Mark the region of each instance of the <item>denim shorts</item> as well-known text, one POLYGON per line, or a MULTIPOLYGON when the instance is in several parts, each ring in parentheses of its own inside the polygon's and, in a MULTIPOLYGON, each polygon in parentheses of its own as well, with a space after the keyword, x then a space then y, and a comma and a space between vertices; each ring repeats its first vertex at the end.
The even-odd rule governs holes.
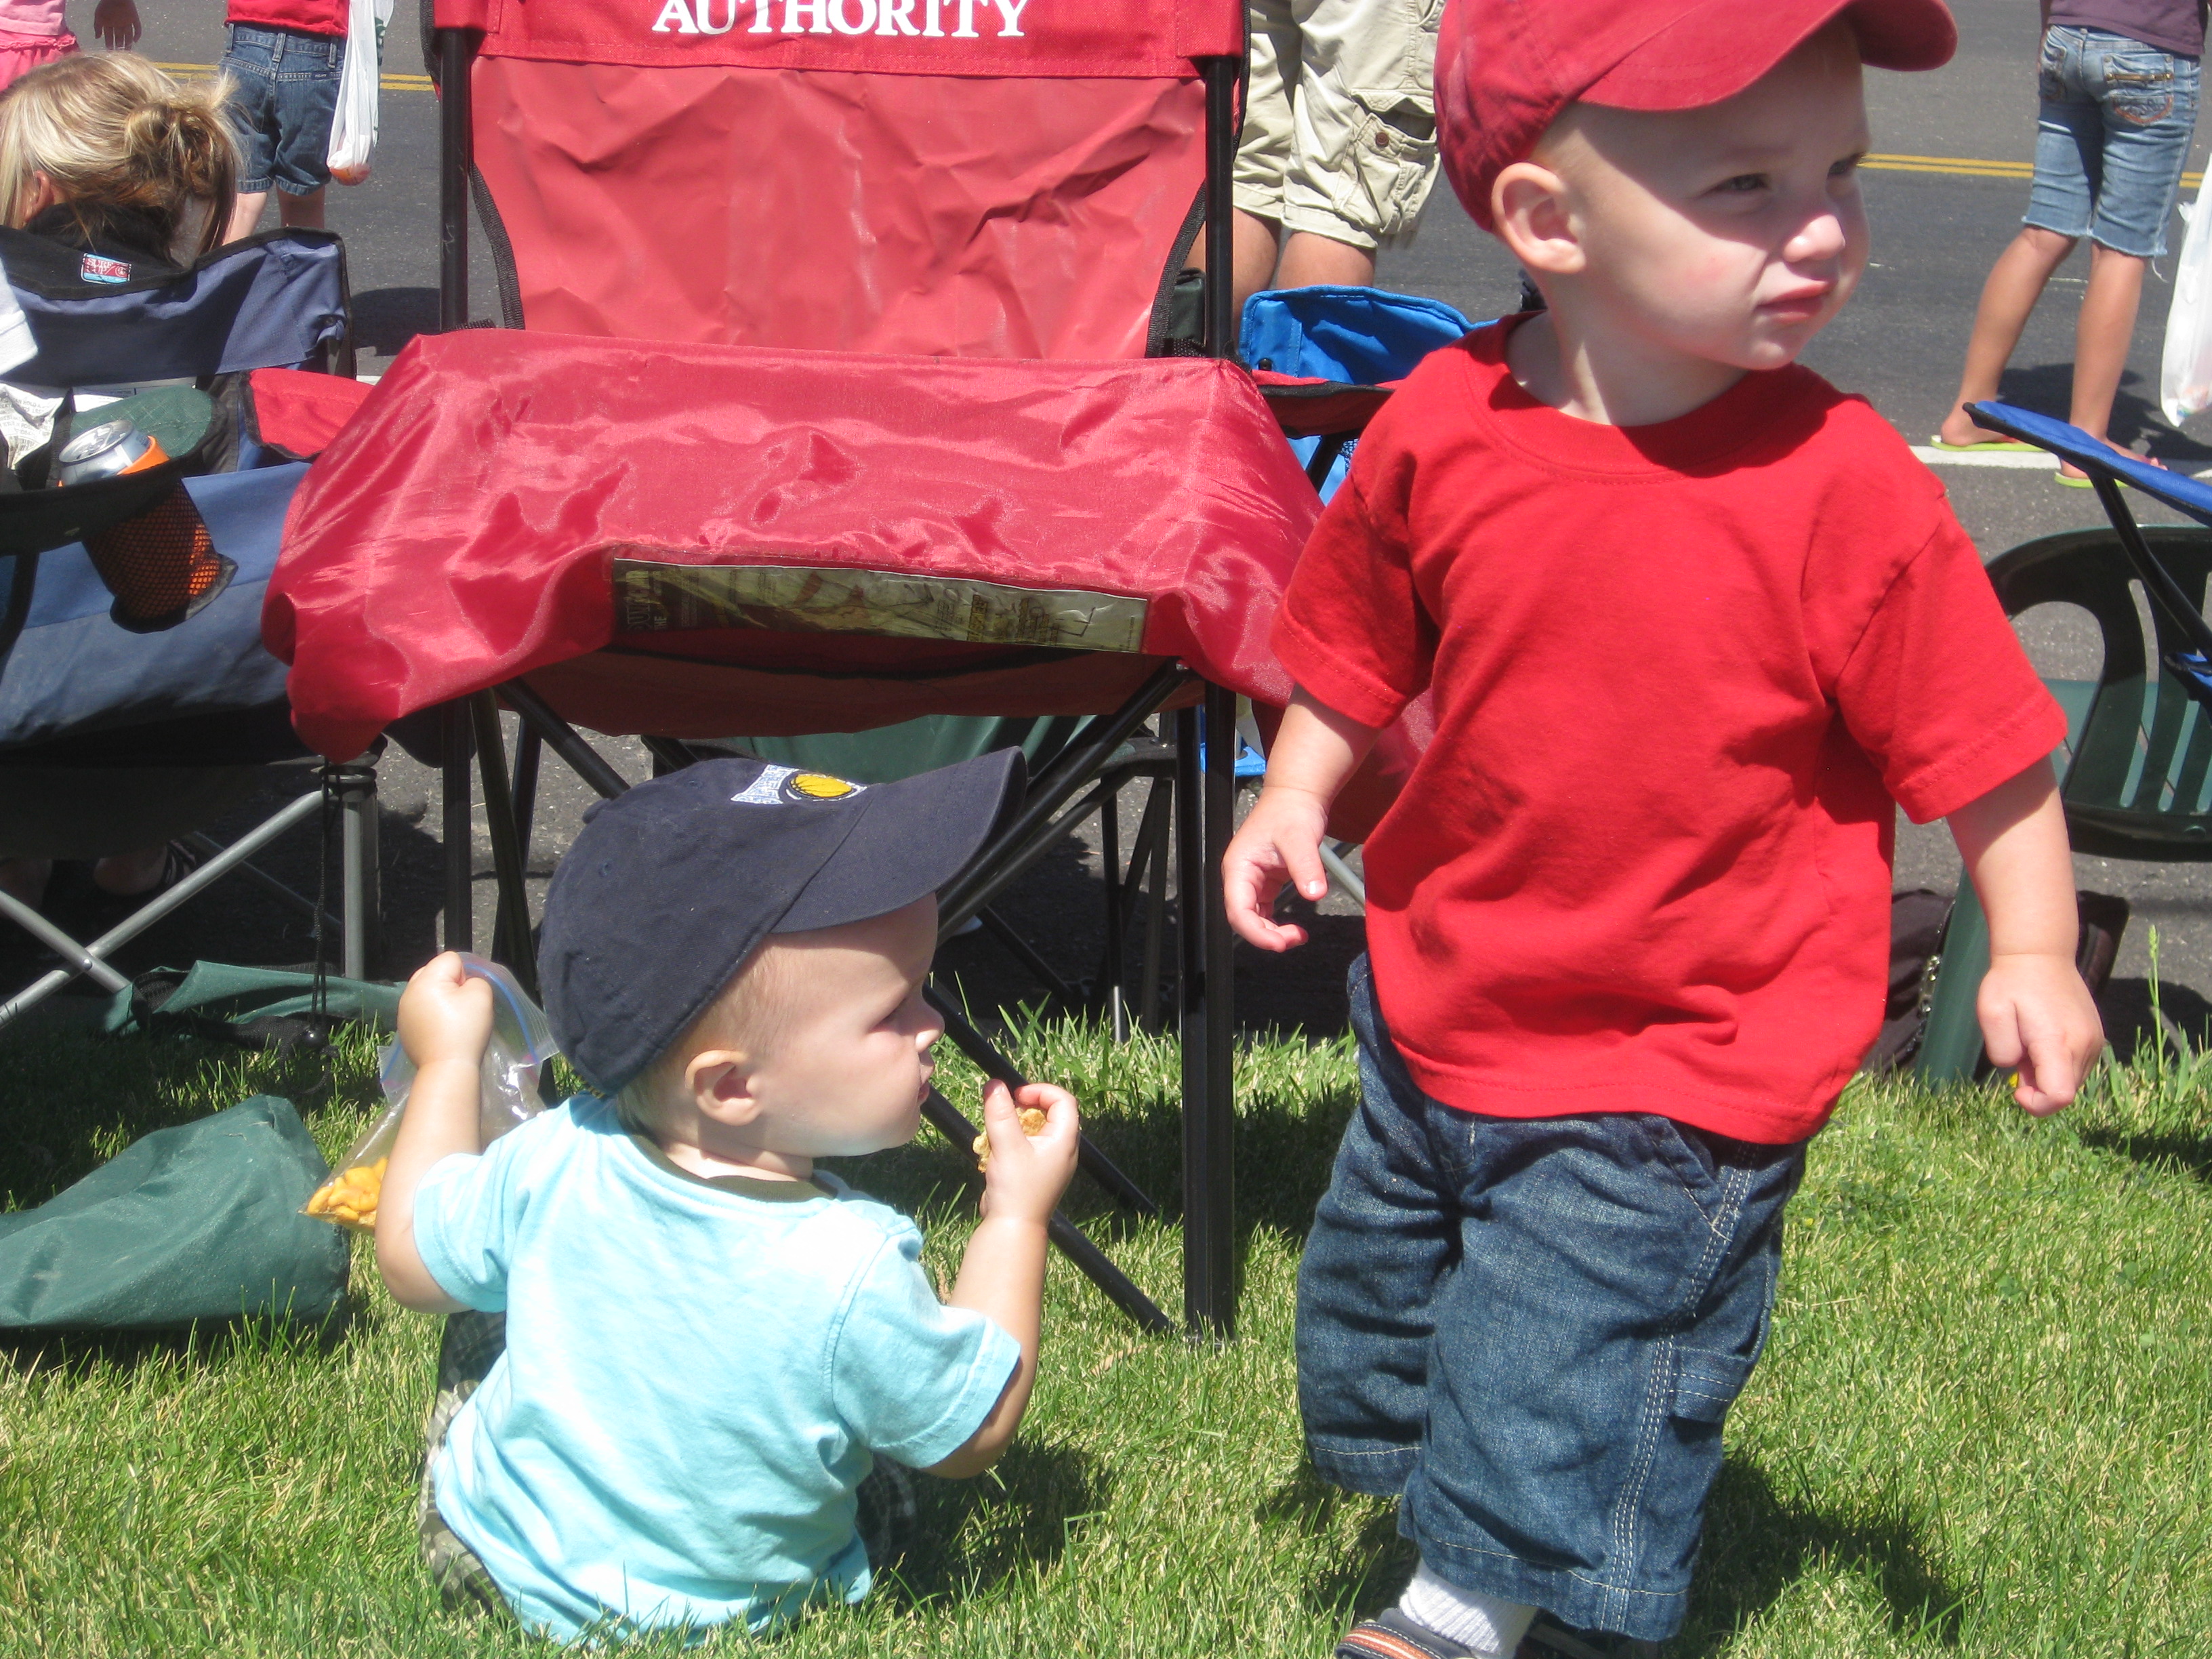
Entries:
POLYGON ((2110 32, 2059 24, 2045 33, 2039 76, 2040 106, 2034 173, 2025 224, 2075 239, 2086 235, 2114 252, 2148 259, 2167 252, 2165 234, 2193 135, 2199 98, 2200 62, 2110 32))
POLYGON ((307 195, 326 185, 330 178, 327 157, 346 41, 282 27, 232 23, 228 46, 220 67, 233 82, 231 119, 241 151, 240 193, 260 194, 273 187, 291 195, 307 195))
POLYGON ((1804 1147, 1736 1142, 1654 1115, 1626 1113, 1524 1120, 1486 1116, 1441 1105, 1415 1086, 1384 1029, 1364 957, 1352 968, 1350 992, 1364 1086, 1300 1265, 1296 1339, 1300 1405, 1311 1458, 1323 1477, 1357 1492, 1403 1495, 1399 1523, 1432 1572, 1467 1589, 1544 1608, 1568 1625, 1662 1641, 1681 1626, 1706 1501, 1722 1463, 1721 1426, 1764 1345, 1779 1261, 1783 1212, 1803 1171, 1804 1147))

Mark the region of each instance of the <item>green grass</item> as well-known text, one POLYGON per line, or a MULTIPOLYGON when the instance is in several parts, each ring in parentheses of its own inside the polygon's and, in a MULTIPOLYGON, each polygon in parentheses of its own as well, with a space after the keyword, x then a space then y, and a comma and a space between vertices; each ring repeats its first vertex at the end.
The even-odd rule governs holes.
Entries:
MULTIPOLYGON (((1688 1628, 1669 1653, 1687 1656, 2193 1654, 2212 1628, 2210 1064, 2170 1053, 2102 1074, 2074 1114, 2036 1126, 1985 1091, 1860 1084, 1812 1153, 1769 1354, 1735 1414, 1688 1628)), ((1304 1227, 1355 1084, 1346 1050, 1278 1041, 1241 1056, 1240 1212, 1247 1231, 1239 1341, 1219 1348, 1145 1339, 1064 1265, 1053 1273, 1042 1379, 1018 1445, 991 1478, 959 1486, 925 1481, 923 1534, 894 1580, 861 1607, 817 1615, 780 1643, 786 1655, 1322 1655, 1347 1615, 1389 1599, 1410 1565, 1387 1504, 1336 1494, 1302 1470, 1291 1352, 1292 1281, 1304 1227)), ((437 1322, 398 1310, 362 1255, 349 1322, 324 1337, 246 1331, 173 1341, 15 1346, 0 1372, 0 1654, 501 1656, 554 1650, 493 1624, 446 1616, 414 1564, 411 1506, 437 1322)), ((267 1090, 308 1101, 319 1068, 169 1041, 15 1042, 0 1053, 0 1187, 15 1206, 40 1201, 141 1133, 267 1090)), ((1176 1146, 1172 1048, 1041 1024, 1017 1045, 1027 1066, 1077 1089, 1101 1141, 1153 1191, 1173 1199, 1176 1146)), ((959 1160, 931 1137, 846 1172, 924 1218, 933 1269, 950 1273, 969 1206, 959 1160)), ((1177 1237, 1165 1224, 1127 1222, 1079 1191, 1078 1215, 1168 1308, 1180 1306, 1177 1237)), ((368 1042, 342 1044, 334 1091, 305 1113, 328 1152, 360 1128, 373 1088, 368 1042)), ((973 1112, 975 1075, 952 1062, 949 1091, 973 1112)))

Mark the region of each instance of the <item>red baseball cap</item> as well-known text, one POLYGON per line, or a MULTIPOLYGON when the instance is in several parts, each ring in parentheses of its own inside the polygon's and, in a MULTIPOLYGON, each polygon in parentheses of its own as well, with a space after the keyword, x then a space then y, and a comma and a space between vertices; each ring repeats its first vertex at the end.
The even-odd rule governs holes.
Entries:
POLYGON ((1503 168, 1528 156, 1540 137, 1572 101, 1647 112, 1691 109, 1721 101, 1752 85, 1832 19, 1847 17, 1866 64, 1899 70, 1929 70, 1947 63, 1956 49, 1956 27, 1942 0, 1449 0, 1438 38, 1435 82, 1442 163, 1464 206, 1484 228, 1492 230, 1491 186, 1503 168))

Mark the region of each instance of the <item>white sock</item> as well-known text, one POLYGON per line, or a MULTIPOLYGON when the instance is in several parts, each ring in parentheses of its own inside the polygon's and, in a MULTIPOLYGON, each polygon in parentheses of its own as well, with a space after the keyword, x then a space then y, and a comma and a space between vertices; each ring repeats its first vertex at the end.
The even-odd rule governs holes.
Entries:
POLYGON ((1538 1609, 1462 1589, 1434 1575, 1424 1561, 1401 1598, 1398 1610, 1410 1620, 1470 1649, 1486 1659, 1510 1659, 1538 1609))

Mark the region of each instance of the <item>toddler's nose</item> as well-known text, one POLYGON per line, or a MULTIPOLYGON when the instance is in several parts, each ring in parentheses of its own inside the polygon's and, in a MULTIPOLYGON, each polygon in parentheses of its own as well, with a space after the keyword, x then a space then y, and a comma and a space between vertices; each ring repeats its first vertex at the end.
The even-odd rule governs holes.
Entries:
POLYGON ((1831 204, 1808 216, 1784 248, 1784 258, 1792 264, 1814 264, 1833 261, 1840 258, 1849 243, 1849 234, 1841 212, 1831 204))

